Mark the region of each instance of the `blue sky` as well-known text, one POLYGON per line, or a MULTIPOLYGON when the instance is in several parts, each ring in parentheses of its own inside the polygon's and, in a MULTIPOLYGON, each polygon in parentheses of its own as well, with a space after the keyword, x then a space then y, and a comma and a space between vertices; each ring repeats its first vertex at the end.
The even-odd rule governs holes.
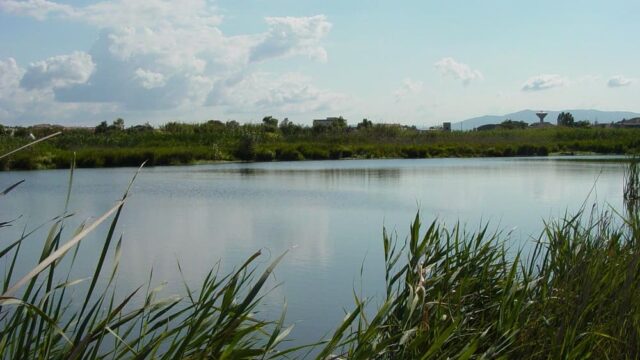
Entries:
POLYGON ((190 122, 212 119, 258 122, 265 114, 309 124, 313 118, 342 115, 353 124, 366 117, 376 122, 404 123, 425 126, 487 114, 503 114, 527 108, 553 110, 577 108, 640 111, 640 42, 635 39, 640 32, 639 1, 538 1, 534 2, 494 1, 356 1, 230 0, 210 1, 110 0, 98 1, 0 0, 0 123, 9 124, 61 123, 71 125, 88 125, 122 116, 128 124, 148 122, 156 125, 175 120, 190 122))

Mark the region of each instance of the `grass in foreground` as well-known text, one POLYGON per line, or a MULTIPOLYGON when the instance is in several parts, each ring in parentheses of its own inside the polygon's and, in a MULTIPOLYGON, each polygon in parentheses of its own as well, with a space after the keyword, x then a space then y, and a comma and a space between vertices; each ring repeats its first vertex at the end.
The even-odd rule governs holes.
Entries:
MULTIPOLYGON (((413 222, 407 242, 399 242, 385 233, 383 237, 386 271, 386 298, 377 301, 355 298, 355 307, 336 328, 333 336, 310 345, 316 358, 379 359, 509 358, 566 359, 634 359, 640 357, 640 222, 636 211, 625 216, 613 213, 589 214, 584 210, 578 214, 543 224, 544 231, 530 254, 508 252, 503 235, 488 233, 486 227, 475 233, 466 233, 462 227, 445 228, 434 222, 423 232, 419 214, 413 222)), ((94 222, 78 229, 67 243, 63 241, 67 209, 53 221, 37 267, 19 280, 15 280, 14 265, 24 258, 20 244, 34 233, 26 232, 13 242, 2 246, 0 258, 6 265, 0 300, 0 357, 10 359, 117 359, 122 358, 199 359, 203 358, 226 359, 300 357, 306 353, 289 347, 285 341, 292 328, 284 325, 284 317, 277 320, 259 319, 253 314, 259 306, 265 282, 282 257, 260 272, 253 263, 260 253, 254 254, 230 274, 220 274, 217 268, 210 270, 197 290, 186 287, 181 297, 158 299, 158 289, 137 290, 129 294, 118 293, 115 284, 122 239, 116 235, 116 225, 128 195, 126 191, 124 197, 94 222), (81 239, 111 217, 93 276, 84 285, 69 276, 81 239), (70 294, 74 288, 83 289, 82 302, 72 301, 70 294)), ((5 196, 20 184, 14 184, 4 191, 5 196)))

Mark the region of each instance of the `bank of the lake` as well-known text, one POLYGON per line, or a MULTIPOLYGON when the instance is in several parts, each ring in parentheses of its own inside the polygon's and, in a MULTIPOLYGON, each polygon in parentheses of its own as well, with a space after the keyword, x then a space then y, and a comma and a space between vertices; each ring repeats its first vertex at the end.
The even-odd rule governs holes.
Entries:
MULTIPOLYGON (((482 224, 490 223, 488 234, 501 228, 509 262, 520 248, 529 256, 542 229, 542 220, 562 219, 565 214, 578 212, 586 199, 623 212, 621 195, 624 164, 583 157, 579 163, 552 157, 528 158, 372 160, 245 163, 145 168, 137 178, 118 224, 117 234, 124 233, 120 251, 117 293, 123 295, 148 281, 149 271, 153 269, 152 286, 167 281, 165 295, 184 294, 183 278, 192 289, 199 288, 204 275, 220 260, 223 274, 229 272, 257 250, 264 252, 256 264, 261 270, 280 253, 288 252, 266 284, 265 289, 283 283, 261 300, 259 314, 262 319, 278 319, 285 298, 288 305, 286 322, 295 326, 289 337, 295 341, 290 346, 312 343, 336 327, 344 316, 343 309, 353 309, 353 290, 372 299, 367 315, 385 298, 383 226, 401 242, 411 234, 408 225, 419 209, 424 223, 436 220, 449 230, 459 221, 470 232, 476 232, 482 224), (176 271, 180 260, 182 272, 176 271)), ((69 170, 13 171, 0 173, 2 184, 26 181, 4 198, 0 218, 7 219, 16 213, 25 215, 14 226, 1 229, 7 239, 19 238, 24 224, 30 229, 60 213, 64 207, 69 170)), ((84 220, 101 213, 121 196, 136 168, 76 169, 69 209, 76 215, 64 221, 67 235, 84 220)), ((82 278, 92 275, 107 228, 83 239, 70 279, 82 278)), ((48 235, 46 227, 22 244, 21 253, 32 261, 18 261, 15 266, 15 274, 26 274, 41 252, 41 241, 48 235)))
MULTIPOLYGON (((508 358, 556 359, 610 358, 638 358, 640 301, 640 222, 635 201, 622 206, 622 164, 614 162, 570 162, 541 158, 533 159, 455 159, 249 164, 233 164, 149 169, 137 179, 125 204, 112 207, 136 169, 78 169, 74 175, 74 193, 69 203, 63 198, 69 171, 5 172, 0 180, 10 184, 21 178, 27 181, 10 190, 0 214, 3 218, 24 210, 33 222, 47 216, 46 228, 34 232, 4 227, 3 234, 19 240, 3 244, 0 259, 8 270, 3 277, 0 355, 4 358, 98 359, 103 358, 299 358, 311 351, 311 358, 381 359, 508 358), (49 218, 60 208, 82 208, 95 215, 112 208, 107 224, 88 235, 74 230, 74 218, 49 218), (499 227, 529 223, 536 231, 519 239, 514 231, 496 232, 483 224, 499 215, 499 227), (58 250, 69 236, 83 244, 62 259, 58 250), (446 208, 450 207, 461 222, 447 221, 446 208), (29 272, 38 260, 51 265, 29 272), (280 317, 284 297, 289 302, 285 317, 280 317), (407 202, 417 202, 421 212, 406 208, 407 202), (597 211, 587 205, 591 200, 604 205, 597 211), (285 230, 298 223, 298 230, 285 230), (167 280, 169 292, 162 289, 167 280)), ((637 195, 637 170, 631 185, 637 195)))
MULTIPOLYGON (((0 159, 0 168, 5 170, 18 169, 66 169, 74 157, 79 168, 137 166, 146 160, 148 166, 174 165, 226 161, 255 161, 259 162, 342 159, 481 157, 504 157, 591 154, 632 154, 640 150, 640 129, 602 128, 575 128, 561 127, 532 129, 504 129, 462 132, 426 131, 406 127, 373 125, 366 128, 319 129, 306 127, 272 127, 248 124, 242 125, 217 122, 200 124, 185 124, 171 123, 156 129, 149 127, 136 127, 124 130, 112 129, 99 132, 92 130, 64 129, 61 135, 33 147, 10 158, 0 159)), ((30 142, 29 138, 5 135, 0 135, 0 153, 10 150, 30 142)), ((29 130, 37 137, 45 136, 59 128, 34 128, 29 130)))

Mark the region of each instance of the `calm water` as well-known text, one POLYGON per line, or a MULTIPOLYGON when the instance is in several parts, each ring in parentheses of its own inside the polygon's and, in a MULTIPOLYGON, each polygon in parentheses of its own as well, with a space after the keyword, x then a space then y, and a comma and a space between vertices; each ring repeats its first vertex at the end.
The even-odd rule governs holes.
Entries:
MULTIPOLYGON (((451 225, 458 220, 474 229, 482 222, 489 222, 492 227, 512 231, 511 240, 514 248, 524 247, 540 232, 542 220, 577 210, 584 201, 621 207, 623 165, 610 163, 560 161, 550 158, 528 159, 469 159, 371 160, 211 165, 180 167, 145 168, 137 180, 118 227, 125 239, 118 288, 130 289, 146 282, 153 267, 153 284, 168 281, 166 295, 181 291, 176 262, 180 261, 188 282, 195 285, 217 261, 221 261, 224 270, 230 270, 255 251, 263 250, 261 261, 265 264, 286 250, 291 250, 275 273, 273 284, 283 282, 267 296, 266 313, 278 312, 286 298, 288 305, 287 320, 297 324, 292 336, 300 341, 316 340, 334 327, 343 316, 343 309, 351 309, 353 288, 369 296, 379 295, 383 284, 381 236, 383 225, 405 239, 410 223, 419 209, 426 224, 436 218, 451 225)), ((31 228, 62 212, 69 171, 0 172, 0 187, 22 179, 27 181, 2 200, 0 220, 7 220, 22 214, 13 227, 0 230, 0 240, 4 245, 17 237, 24 227, 31 228)), ((76 214, 67 225, 67 237, 81 221, 102 214, 121 196, 135 170, 131 168, 80 170, 76 171, 70 208, 76 214)), ((83 240, 75 276, 89 276, 99 251, 100 239, 95 236, 83 240)), ((20 274, 32 267, 46 233, 43 229, 25 244, 25 251, 33 254, 33 259, 19 263, 20 274)), ((104 224, 97 233, 107 234, 104 224)))

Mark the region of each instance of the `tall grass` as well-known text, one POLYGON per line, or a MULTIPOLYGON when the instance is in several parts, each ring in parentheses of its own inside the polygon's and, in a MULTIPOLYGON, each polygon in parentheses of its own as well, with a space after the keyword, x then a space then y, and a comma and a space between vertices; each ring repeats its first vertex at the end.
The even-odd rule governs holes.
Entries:
POLYGON ((638 168, 638 164, 640 160, 638 157, 634 156, 630 161, 630 163, 625 172, 624 186, 623 190, 624 196, 624 200, 629 216, 632 216, 638 212, 638 206, 640 202, 640 174, 638 168))
POLYGON ((71 240, 62 243, 66 212, 54 219, 37 266, 18 281, 14 281, 14 266, 26 256, 21 253, 21 243, 34 234, 33 230, 0 251, 0 258, 8 257, 9 270, 3 279, 3 293, 0 297, 0 357, 10 359, 54 358, 58 359, 149 358, 173 359, 178 358, 198 358, 235 359, 260 357, 269 358, 284 354, 275 350, 290 330, 283 327, 283 321, 262 321, 252 314, 261 298, 260 290, 282 256, 277 259, 260 274, 254 264, 261 252, 256 253, 229 275, 220 274, 217 267, 208 273, 198 289, 194 290, 185 285, 184 297, 158 298, 159 289, 136 290, 128 294, 122 294, 116 289, 115 282, 121 252, 122 238, 115 235, 115 227, 127 198, 127 192, 122 199, 94 222, 78 228, 71 240), (77 247, 87 234, 111 217, 111 221, 89 286, 84 288, 80 301, 71 297, 70 293, 82 280, 70 280, 70 273, 77 256, 77 247), (70 266, 63 270, 59 265, 64 256, 72 256, 70 266), (105 268, 107 255, 113 257, 112 266, 105 268), (97 279, 107 279, 103 286, 97 279))
MULTIPOLYGON (((0 298, 0 357, 6 359, 108 359, 126 358, 195 359, 210 358, 221 359, 270 358, 282 356, 295 349, 280 351, 279 346, 291 329, 283 326, 284 317, 277 321, 268 321, 257 318, 254 312, 263 295, 261 291, 270 274, 283 256, 279 257, 260 273, 254 263, 261 253, 255 253, 230 274, 220 274, 218 266, 209 271, 198 289, 192 289, 185 283, 184 295, 180 297, 158 298, 159 288, 141 287, 130 293, 121 293, 115 286, 123 238, 116 235, 116 225, 126 202, 131 183, 122 198, 93 222, 81 226, 73 232, 71 239, 65 242, 65 222, 69 216, 68 207, 74 171, 72 166, 69 179, 69 190, 63 212, 53 219, 36 266, 16 281, 15 265, 28 259, 28 254, 21 252, 23 242, 33 237, 42 226, 24 233, 15 241, 1 245, 0 258, 7 267, 2 283, 2 294, 0 298), (70 275, 78 254, 78 246, 88 235, 110 220, 106 229, 102 249, 97 255, 96 266, 87 286, 82 279, 72 279, 70 275), (75 288, 81 289, 80 298, 71 296, 75 288)), ((6 195, 19 186, 22 181, 8 187, 1 195, 6 195)), ((3 221, 2 226, 13 225, 3 221)))
POLYGON ((640 325, 640 254, 637 222, 614 226, 612 214, 589 216, 582 213, 548 223, 534 250, 526 258, 522 252, 511 254, 499 233, 488 233, 486 227, 475 233, 465 233, 459 225, 447 230, 434 222, 422 233, 419 215, 413 222, 408 241, 399 247, 397 242, 385 235, 386 299, 370 315, 366 315, 366 301, 356 298, 356 308, 345 321, 332 343, 323 350, 322 355, 337 354, 348 359, 466 359, 470 358, 595 359, 634 359, 639 357, 640 325))
MULTIPOLYGON (((293 327, 285 325, 284 315, 278 320, 260 319, 255 314, 261 302, 266 281, 284 255, 260 271, 255 264, 259 251, 230 273, 223 275, 215 265, 196 289, 185 283, 182 297, 159 298, 160 291, 149 286, 124 294, 119 292, 115 283, 123 240, 115 228, 128 199, 128 190, 105 214, 75 230, 66 243, 67 205, 52 222, 36 267, 18 280, 14 266, 28 255, 21 251, 22 243, 36 234, 35 229, 2 246, 0 258, 7 265, 0 298, 0 357, 8 359, 117 359, 121 358, 202 359, 284 358, 305 356, 301 348, 314 348, 309 357, 359 359, 491 359, 495 358, 572 359, 635 359, 640 357, 640 224, 637 213, 624 216, 612 211, 581 210, 578 214, 546 222, 531 252, 510 250, 507 235, 489 232, 486 227, 470 233, 460 224, 449 228, 432 221, 425 230, 418 213, 404 242, 384 232, 385 294, 384 299, 364 299, 354 296, 355 306, 327 339, 299 348, 288 347, 286 341, 293 327), (91 277, 85 283, 70 276, 81 243, 89 232, 101 230, 106 234, 91 277), (74 289, 82 289, 80 301, 70 295, 74 289)), ((639 183, 627 180, 627 190, 638 192, 639 183)), ((18 182, 1 193, 6 196, 20 186, 18 182)), ((72 166, 69 179, 69 198, 74 174, 72 166)))
MULTIPOLYGON (((419 214, 412 223, 407 241, 402 243, 384 233, 386 297, 382 303, 367 313, 367 301, 357 298, 355 310, 346 318, 330 343, 322 351, 322 355, 337 354, 346 359, 491 359, 495 358, 568 359, 640 359, 640 224, 636 208, 625 216, 613 210, 598 211, 595 207, 590 210, 584 208, 575 215, 543 223, 543 231, 531 252, 509 250, 507 237, 500 233, 488 233, 486 227, 475 233, 467 233, 458 225, 448 229, 433 221, 423 232, 419 214)), ((638 192, 639 186, 632 175, 628 175, 625 194, 638 192)), ((631 163, 628 174, 635 174, 636 162, 631 163)))
MULTIPOLYGON (((97 167, 136 166, 146 159, 149 165, 189 164, 200 161, 238 160, 247 161, 280 161, 355 158, 406 158, 543 156, 551 154, 596 153, 601 154, 631 154, 640 149, 639 129, 576 128, 558 127, 547 129, 533 129, 455 132, 422 131, 398 126, 376 125, 370 128, 321 130, 308 127, 280 128, 276 129, 254 124, 180 124, 172 123, 155 130, 138 131, 133 129, 95 133, 85 130, 64 130, 64 135, 7 159, 0 158, 0 170, 67 168, 73 154, 77 153, 77 166, 83 168, 97 167)), ((6 152, 22 145, 27 138, 0 134, 0 152, 6 152)), ((53 130, 29 128, 35 134, 46 134, 53 130)))

